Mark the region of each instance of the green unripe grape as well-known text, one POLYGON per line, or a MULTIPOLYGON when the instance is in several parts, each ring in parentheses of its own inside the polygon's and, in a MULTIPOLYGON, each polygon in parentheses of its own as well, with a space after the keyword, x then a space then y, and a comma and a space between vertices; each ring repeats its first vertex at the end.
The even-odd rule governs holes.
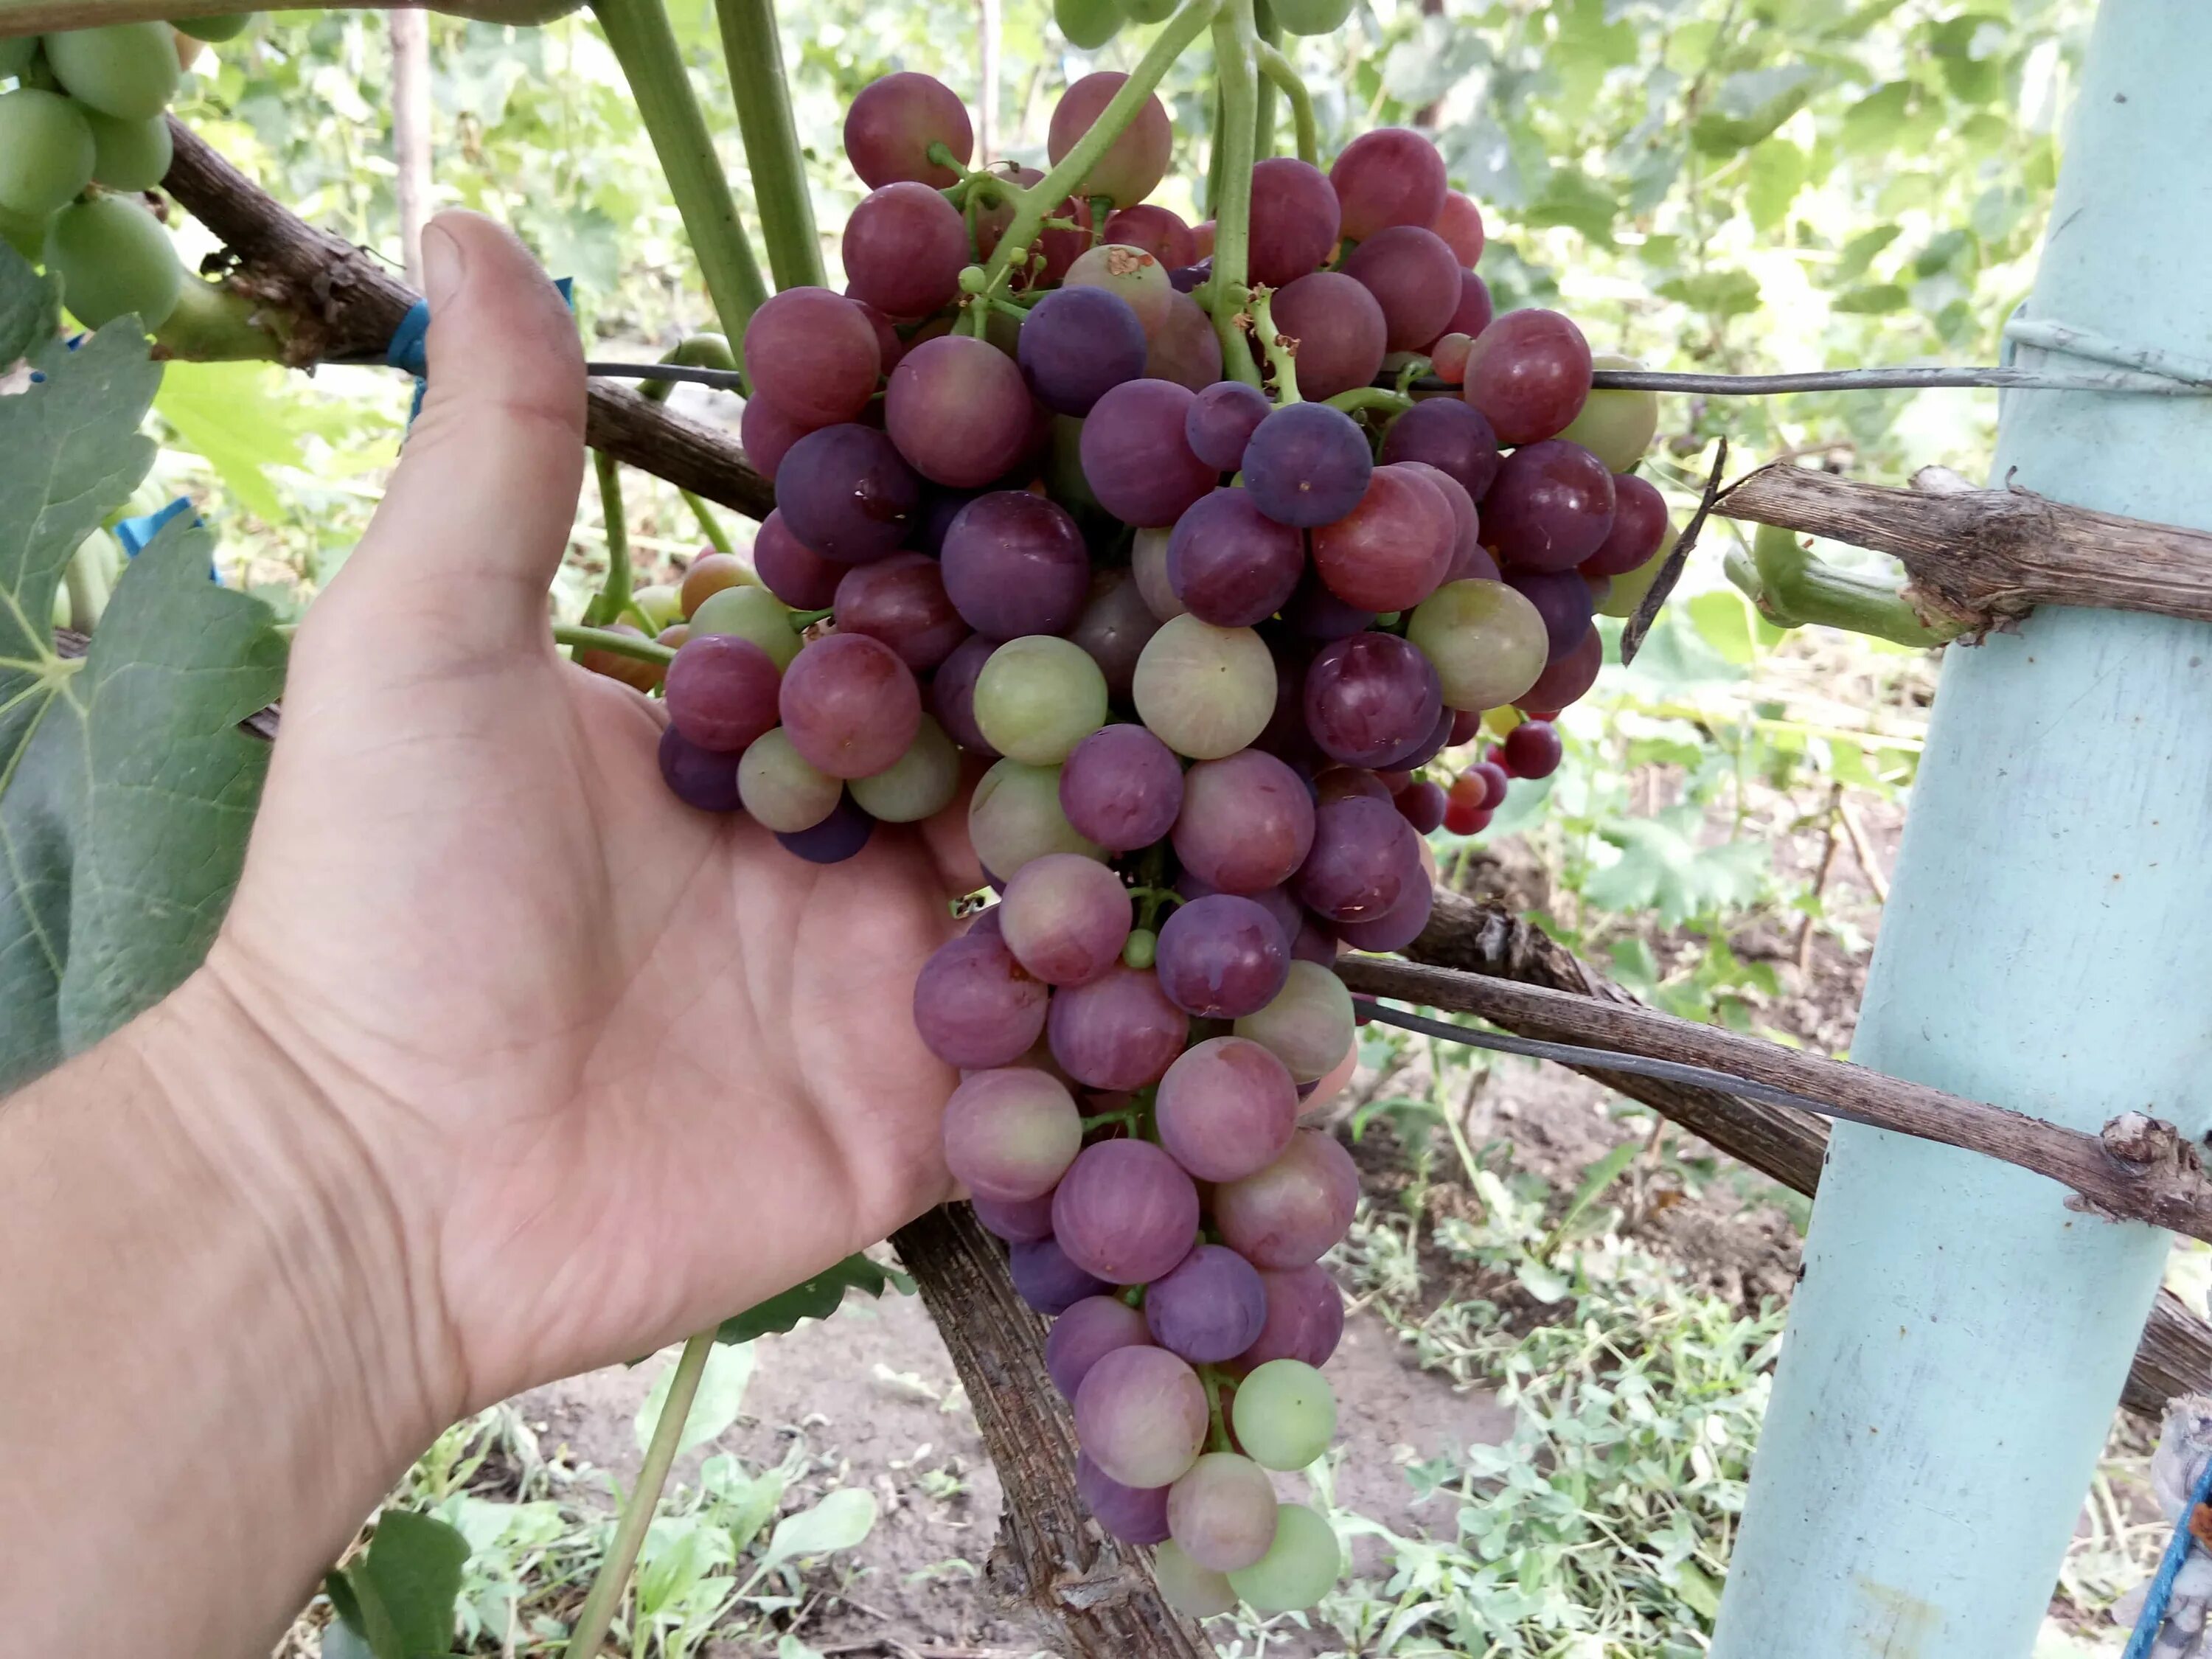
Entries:
POLYGON ((1124 9, 1130 21, 1143 24, 1152 24, 1164 21, 1178 9, 1179 0, 1124 0, 1124 9))
POLYGON ((1325 1518, 1305 1505, 1285 1504, 1279 1506, 1276 1538, 1266 1554, 1256 1565, 1226 1575, 1230 1586, 1258 1613, 1268 1616, 1311 1607, 1334 1585, 1342 1571, 1342 1553, 1333 1530, 1325 1518))
POLYGON ((173 141, 166 117, 157 116, 143 121, 122 120, 87 109, 84 115, 92 131, 96 149, 93 179, 112 191, 136 193, 157 186, 168 170, 173 158, 173 141))
POLYGON ((1625 620, 1633 616, 1671 556, 1679 538, 1677 531, 1670 525, 1664 533, 1658 550, 1650 560, 1632 571, 1613 577, 1605 599, 1595 608, 1600 614, 1625 620))
POLYGON ((684 621, 678 589, 670 584, 658 584, 635 589, 631 601, 648 620, 656 632, 684 621))
POLYGON ((43 258, 45 242, 52 215, 21 216, 0 204, 0 240, 4 240, 27 260, 36 262, 43 258))
POLYGON ((912 743, 900 758, 884 772, 853 781, 848 785, 855 802, 877 820, 890 823, 912 823, 926 818, 948 806, 957 791, 961 767, 957 748, 935 720, 925 714, 912 743))
POLYGON ((1125 943, 1122 953, 1122 962, 1129 968, 1141 971, 1152 968, 1156 961, 1158 939, 1156 933, 1148 928, 1139 927, 1133 929, 1125 943))
POLYGON ((803 644, 783 604, 764 588, 748 585, 722 588, 701 602, 690 618, 692 636, 710 634, 732 635, 752 641, 768 653, 780 671, 787 667, 803 644))
POLYGON ((1171 1608, 1191 1618, 1204 1618, 1231 1611, 1237 1603, 1237 1594, 1226 1575, 1199 1566, 1171 1539, 1158 1545, 1154 1558, 1154 1575, 1163 1598, 1171 1608))
POLYGON ((763 734, 747 748, 738 763, 737 778, 741 804, 750 817, 764 827, 780 833, 796 833, 818 825, 839 804, 844 788, 840 781, 819 771, 800 756, 787 734, 780 726, 763 734))
POLYGON ((177 304, 185 275, 167 231, 145 208, 129 197, 104 195, 71 204, 56 216, 48 233, 44 258, 50 270, 62 277, 64 301, 71 315, 86 328, 98 329, 118 318, 133 313, 149 332, 160 328, 177 304))
POLYGON ((181 73, 171 28, 164 22, 149 21, 45 34, 43 40, 46 59, 64 89, 88 107, 122 119, 148 119, 162 114, 175 93, 181 73))
POLYGON ((1079 447, 1083 422, 1079 417, 1055 414, 1052 422, 1051 445, 1045 468, 1045 480, 1053 500, 1072 508, 1080 507, 1096 509, 1099 505, 1081 467, 1079 447))
POLYGON ((1232 1407, 1232 1423, 1239 1443, 1252 1460, 1265 1468, 1279 1471, 1304 1470, 1324 1454, 1335 1433, 1336 1405, 1328 1382, 1315 1367, 1294 1359, 1273 1359, 1255 1369, 1239 1387, 1232 1407))
POLYGON ((973 716, 984 738, 1002 754, 1036 767, 1063 762, 1076 744, 1106 723, 1109 690, 1102 671, 1086 651, 1066 638, 1040 635, 1012 640, 998 648, 985 663, 974 688, 973 716))
POLYGON ((1404 635, 1436 666, 1445 706, 1458 710, 1486 709, 1511 702, 1530 689, 1545 668, 1549 648, 1548 636, 1541 617, 1529 599, 1502 581, 1468 579, 1445 584, 1414 610, 1404 635))
POLYGON ((1059 799, 1060 767, 1034 767, 1007 757, 994 763, 978 782, 969 805, 969 829, 971 845, 982 866, 1000 882, 1007 881, 1030 860, 1051 853, 1073 853, 1103 861, 1104 851, 1081 836, 1068 822, 1059 799))
POLYGON ((0 79, 19 76, 28 68, 38 52, 40 38, 34 34, 0 39, 0 79))
POLYGON ((43 218, 69 204, 91 181, 96 153, 93 134, 82 109, 61 94, 21 87, 0 96, 0 205, 23 217, 43 218))
POLYGON ((1328 34, 1342 26, 1350 15, 1352 0, 1273 0, 1273 16, 1286 33, 1302 36, 1328 34))
POLYGON ((1355 1010, 1347 988, 1334 973, 1314 962, 1293 960, 1283 990, 1263 1008, 1234 1021, 1233 1034, 1257 1042, 1274 1054, 1297 1083, 1317 1082, 1342 1060, 1355 1035, 1355 1010))
POLYGON ((1054 0, 1054 19, 1070 44, 1082 50, 1091 50, 1108 43, 1119 30, 1126 18, 1119 0, 1054 0))
POLYGON ((175 21, 173 25, 175 29, 195 40, 209 43, 221 43, 235 38, 252 24, 256 14, 244 13, 204 16, 175 21))
MULTIPOLYGON (((1613 473, 1628 472, 1645 453, 1656 434, 1659 417, 1657 393, 1647 391, 1592 390, 1574 421, 1558 435, 1561 440, 1577 443, 1595 453, 1613 473)), ((1592 360, 1594 370, 1641 369, 1644 366, 1633 358, 1614 354, 1595 354, 1592 360)))

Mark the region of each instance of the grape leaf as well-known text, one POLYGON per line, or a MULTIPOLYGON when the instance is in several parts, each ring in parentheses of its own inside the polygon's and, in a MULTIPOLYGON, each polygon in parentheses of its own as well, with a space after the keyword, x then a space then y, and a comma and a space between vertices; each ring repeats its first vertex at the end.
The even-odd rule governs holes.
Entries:
POLYGON ((61 325, 60 284, 58 276, 36 275, 22 256, 0 239, 0 371, 33 354, 39 346, 53 342, 61 325))
POLYGON ((716 1340, 726 1343, 744 1343, 761 1335, 790 1330, 805 1318, 826 1319, 837 1310, 848 1291, 857 1291, 878 1298, 888 1286, 904 1295, 913 1293, 913 1282, 902 1273, 884 1267, 862 1254, 848 1256, 822 1273, 726 1321, 718 1330, 716 1340))
POLYGON ((451 1525, 429 1516, 403 1510, 386 1510, 379 1520, 368 1550, 349 1565, 326 1576, 325 1589, 338 1617, 332 1630, 343 1629, 352 1641, 325 1642, 325 1659, 364 1649, 376 1659, 432 1659, 451 1653, 454 1632, 454 1611, 470 1548, 464 1536, 451 1525))
MULTIPOLYGON (((281 682, 282 648, 264 605, 208 581, 209 538, 179 521, 136 560, 119 585, 86 658, 68 661, 56 650, 52 623, 56 590, 76 546, 130 495, 151 464, 155 446, 139 430, 161 377, 135 325, 117 324, 68 350, 30 345, 45 377, 0 405, 0 1091, 86 1046, 165 994, 201 959, 235 878, 267 749, 234 727, 275 695, 281 682)), ((48 291, 10 250, 0 250, 0 320, 40 313, 48 291)))

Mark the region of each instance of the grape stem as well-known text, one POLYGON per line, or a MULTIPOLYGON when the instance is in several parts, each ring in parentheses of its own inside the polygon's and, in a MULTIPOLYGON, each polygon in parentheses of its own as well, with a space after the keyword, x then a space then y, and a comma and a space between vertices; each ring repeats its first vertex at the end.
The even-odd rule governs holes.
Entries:
POLYGON ((592 453, 608 550, 608 572, 599 592, 586 608, 583 619, 586 626, 599 626, 619 618, 631 605, 633 582, 618 462, 601 450, 592 453))
POLYGON ((772 0, 715 0, 725 58, 771 272, 779 289, 824 285, 820 246, 784 72, 784 64, 772 0))
POLYGON ((594 0, 593 10, 617 59, 667 179, 717 316, 728 339, 739 339, 751 314, 769 295, 690 82, 662 0, 594 0))
POLYGON ((1265 80, 1284 92, 1291 111, 1297 158, 1310 165, 1318 166, 1317 130, 1310 94, 1297 71, 1278 46, 1263 39, 1257 42, 1257 65, 1265 80))
POLYGON ((1409 388, 1415 380, 1428 375, 1432 366, 1429 359, 1417 355, 1402 366, 1397 376, 1394 389, 1401 396, 1409 396, 1409 388))
POLYGON ((1268 0, 1254 0, 1255 52, 1262 56, 1258 59, 1262 73, 1255 92, 1255 153, 1256 159, 1267 159, 1274 155, 1275 109, 1273 94, 1276 87, 1266 72, 1264 53, 1279 46, 1283 32, 1268 0))
POLYGON ((1212 25, 1221 114, 1214 146, 1222 161, 1212 274, 1209 282, 1216 301, 1211 308, 1223 351, 1225 375, 1261 388, 1260 368, 1241 337, 1248 265, 1251 173, 1255 163, 1256 88, 1253 61, 1255 32, 1252 0, 1225 0, 1212 25))
POLYGON ((632 1494, 566 1647, 564 1659, 597 1659, 617 1609, 627 1588, 678 1448, 714 1340, 715 1328, 690 1337, 681 1352, 632 1494))
POLYGON ((1794 532, 1764 524, 1756 532, 1749 555, 1732 548, 1724 557, 1723 571, 1769 623, 1785 629, 1813 624, 1838 628, 1919 648, 1933 647, 1966 631, 1964 623, 1929 627, 1895 583, 1838 568, 1814 556, 1794 532))
POLYGON ((556 645, 594 649, 663 665, 673 660, 675 649, 652 639, 593 626, 554 623, 551 631, 556 645))
POLYGON ((835 607, 824 607, 819 609, 793 611, 790 615, 790 623, 795 631, 802 630, 831 617, 835 607))
POLYGON ((1035 240, 1047 215, 1071 193, 1136 116, 1174 61, 1211 21, 1224 0, 1184 0, 1095 122, 1042 180, 1025 188, 1008 182, 1004 186, 1015 204, 1013 215, 994 254, 988 271, 994 280, 1007 272, 1018 254, 1024 254, 1035 240))
POLYGON ((1210 1421, 1207 1449, 1213 1452, 1228 1452, 1233 1449, 1221 1401, 1221 1377, 1216 1368, 1210 1364, 1202 1364, 1197 1369, 1206 1392, 1210 1421))
POLYGON ((1379 387, 1353 387, 1327 399, 1328 405, 1349 414, 1356 414, 1367 409, 1378 409, 1398 413, 1412 407, 1414 400, 1408 396, 1379 387))
POLYGON ((1252 329, 1267 359, 1274 382, 1274 399, 1279 407, 1302 401, 1297 387, 1295 354, 1297 341, 1279 332, 1271 315, 1272 291, 1265 288, 1253 289, 1248 309, 1252 329))
POLYGON ((679 494, 688 508, 693 513, 703 537, 716 552, 728 555, 733 552, 733 544, 709 503, 690 490, 680 490, 679 494))

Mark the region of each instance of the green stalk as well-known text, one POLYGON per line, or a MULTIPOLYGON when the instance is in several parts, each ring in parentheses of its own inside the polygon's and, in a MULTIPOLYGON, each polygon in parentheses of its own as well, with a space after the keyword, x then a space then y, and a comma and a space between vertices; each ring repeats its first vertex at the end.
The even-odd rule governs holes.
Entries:
POLYGON ((1837 628, 1918 648, 1936 646, 1966 631, 1964 625, 1929 625, 1894 584, 1838 568, 1814 556, 1792 532, 1771 526, 1759 527, 1749 557, 1734 549, 1724 558, 1724 572, 1770 623, 1786 629, 1811 624, 1837 628))
POLYGON ((726 61, 772 275, 779 289, 824 284, 819 243, 787 89, 772 0, 715 0, 726 61))
MULTIPOLYGON (((704 331, 686 337, 658 361, 665 364, 734 371, 739 368, 726 336, 704 331)), ((665 404, 677 382, 662 380, 643 382, 641 394, 649 401, 665 404)))
POLYGON ((598 626, 618 618, 630 605, 633 583, 627 534, 626 516, 622 494, 619 464, 605 452, 594 450, 592 455, 608 550, 608 569, 605 583, 583 614, 586 624, 598 626))
POLYGON ((1222 346, 1226 373, 1256 387, 1263 385, 1260 371, 1242 337, 1249 297, 1245 289, 1248 264, 1251 173, 1255 163, 1256 82, 1254 68, 1255 31, 1253 0, 1226 0, 1212 23, 1214 52, 1222 112, 1215 142, 1222 160, 1211 287, 1214 325, 1222 346))
MULTIPOLYGON (((1257 88, 1255 109, 1255 156, 1262 160, 1274 155, 1275 106, 1272 77, 1263 78, 1257 88)), ((1256 44, 1264 70, 1266 53, 1279 47, 1283 35, 1268 0, 1255 0, 1254 9, 1256 44)))
MULTIPOLYGON (((986 271, 994 287, 1018 254, 1025 257, 1046 216, 1065 199, 1131 122, 1177 57, 1206 28, 1224 0, 1185 0, 1090 129, 1040 182, 1025 189, 1010 190, 1018 205, 986 271)), ((1246 143, 1250 141, 1249 110, 1245 119, 1246 143)), ((1246 188, 1249 197, 1249 155, 1246 188)))
POLYGON ((91 633, 111 597, 106 549, 101 544, 108 539, 105 532, 95 532, 95 537, 81 544, 71 557, 64 574, 69 605, 69 627, 80 633, 91 633))
POLYGON ((189 277, 181 287, 176 307, 155 335, 158 352, 167 358, 193 362, 282 361, 284 343, 274 326, 289 322, 280 311, 264 312, 252 301, 218 284, 189 277))
POLYGON ((675 1456, 716 1334, 712 1328, 689 1339, 681 1353, 665 1400, 639 1473, 638 1480, 565 1650, 565 1659, 598 1659, 605 1635, 627 1587, 675 1456))
POLYGON ((674 649, 647 637, 592 626, 556 623, 551 628, 556 645, 605 651, 610 653, 662 664, 673 660, 674 649))
POLYGON ((1352 388, 1327 399, 1328 405, 1354 416, 1364 410, 1378 409, 1398 414, 1413 406, 1413 398, 1381 387, 1368 386, 1352 388))
MULTIPOLYGON (((1293 65, 1277 46, 1262 38, 1257 46, 1258 66, 1267 82, 1283 90, 1292 112, 1297 159, 1318 167, 1317 132, 1310 94, 1293 65)), ((1262 155, 1267 154, 1266 133, 1262 134, 1262 155)), ((1267 88, 1264 85, 1261 90, 1264 100, 1267 88)))
POLYGON ((662 0, 594 0, 593 9, 629 86, 684 222, 722 330, 730 340, 740 339, 751 313, 769 295, 688 76, 662 0))
POLYGON ((718 553, 729 554, 733 552, 733 544, 708 502, 691 491, 680 490, 681 498, 693 514, 703 537, 718 553))
POLYGON ((1253 290, 1249 307, 1254 335, 1266 354, 1274 380, 1274 400, 1279 406, 1302 401, 1297 387, 1295 358, 1271 318, 1271 291, 1263 288, 1253 290))

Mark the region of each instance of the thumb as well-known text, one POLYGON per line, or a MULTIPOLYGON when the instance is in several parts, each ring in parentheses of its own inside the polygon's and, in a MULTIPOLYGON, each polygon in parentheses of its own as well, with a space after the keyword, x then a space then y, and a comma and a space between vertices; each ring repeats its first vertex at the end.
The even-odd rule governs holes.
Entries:
POLYGON ((543 642, 547 627, 546 596, 572 528, 583 472, 586 381, 574 319, 542 269, 511 233, 477 214, 456 211, 440 215, 423 232, 423 258, 431 320, 427 337, 428 382, 423 405, 368 532, 333 584, 331 597, 350 622, 404 627, 416 641, 465 632, 471 653, 543 642))

